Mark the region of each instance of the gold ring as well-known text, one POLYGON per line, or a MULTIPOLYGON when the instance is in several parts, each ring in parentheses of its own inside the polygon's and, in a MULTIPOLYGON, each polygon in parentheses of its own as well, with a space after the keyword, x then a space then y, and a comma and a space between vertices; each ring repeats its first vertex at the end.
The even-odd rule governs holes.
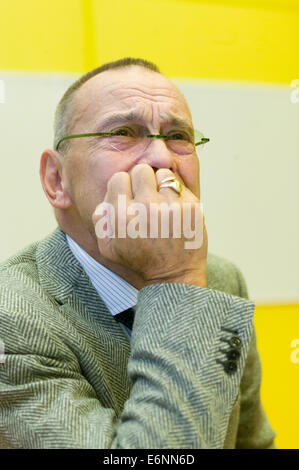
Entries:
POLYGON ((182 185, 178 179, 174 177, 170 176, 172 177, 168 177, 162 180, 158 186, 158 190, 159 192, 161 188, 169 188, 173 189, 176 193, 180 195, 182 191, 182 185))

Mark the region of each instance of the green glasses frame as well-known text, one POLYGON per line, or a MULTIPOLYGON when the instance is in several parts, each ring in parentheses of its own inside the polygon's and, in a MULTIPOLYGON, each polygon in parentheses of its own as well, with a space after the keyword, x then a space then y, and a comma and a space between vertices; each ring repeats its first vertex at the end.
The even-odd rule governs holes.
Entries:
MULTIPOLYGON (((70 139, 84 137, 96 136, 109 137, 119 135, 113 132, 99 132, 97 133, 92 133, 80 134, 72 135, 61 138, 58 142, 56 146, 56 151, 58 151, 58 148, 61 142, 65 140, 70 139)), ((168 140, 172 137, 166 135, 156 134, 158 135, 152 134, 148 134, 150 135, 146 135, 146 137, 151 138, 156 138, 161 139, 168 140)), ((194 145, 196 146, 209 142, 209 138, 202 137, 200 141, 196 142, 194 145)))

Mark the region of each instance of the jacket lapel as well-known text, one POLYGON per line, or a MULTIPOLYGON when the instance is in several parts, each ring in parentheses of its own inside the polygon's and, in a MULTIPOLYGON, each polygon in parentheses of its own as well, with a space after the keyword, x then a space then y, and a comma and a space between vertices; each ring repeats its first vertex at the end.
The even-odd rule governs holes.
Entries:
POLYGON ((102 329, 108 334, 114 335, 116 339, 120 341, 129 354, 130 347, 130 343, 124 332, 119 324, 113 317, 105 304, 93 286, 89 278, 80 264, 74 256, 68 245, 65 234, 58 226, 55 231, 39 243, 36 256, 38 273, 41 287, 61 305, 67 304, 78 310, 79 309, 81 314, 88 317, 95 327, 102 329))

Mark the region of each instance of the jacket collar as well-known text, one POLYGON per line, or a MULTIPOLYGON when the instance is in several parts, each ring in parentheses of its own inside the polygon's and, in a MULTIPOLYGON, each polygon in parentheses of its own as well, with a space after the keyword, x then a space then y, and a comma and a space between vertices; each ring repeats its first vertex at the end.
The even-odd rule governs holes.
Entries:
POLYGON ((86 273, 80 264, 74 256, 68 245, 65 232, 58 226, 54 231, 38 244, 36 256, 37 268, 41 287, 60 305, 68 304, 72 307, 80 310, 82 315, 87 315, 92 317, 92 321, 102 327, 123 337, 124 333, 120 326, 113 317, 105 304, 95 289, 86 273))
MULTIPOLYGON (((82 267, 73 254, 68 245, 65 233, 59 226, 53 232, 40 242, 38 244, 36 256, 37 268, 41 286, 61 305, 70 302, 74 296, 98 319, 100 317, 111 320, 114 325, 116 323, 105 304, 94 288, 89 278, 82 267)), ((208 254, 208 288, 221 290, 231 292, 228 288, 223 286, 223 277, 216 276, 217 273, 216 264, 218 267, 220 258, 208 254)))

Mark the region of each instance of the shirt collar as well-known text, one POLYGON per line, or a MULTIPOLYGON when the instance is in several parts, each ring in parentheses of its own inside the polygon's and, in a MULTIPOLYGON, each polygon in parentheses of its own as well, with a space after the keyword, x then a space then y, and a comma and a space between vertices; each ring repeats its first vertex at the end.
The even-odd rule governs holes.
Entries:
POLYGON ((123 279, 118 275, 98 262, 92 257, 67 234, 66 235, 66 239, 70 249, 89 277, 91 282, 99 295, 102 299, 113 316, 137 304, 137 300, 138 290, 123 279))

